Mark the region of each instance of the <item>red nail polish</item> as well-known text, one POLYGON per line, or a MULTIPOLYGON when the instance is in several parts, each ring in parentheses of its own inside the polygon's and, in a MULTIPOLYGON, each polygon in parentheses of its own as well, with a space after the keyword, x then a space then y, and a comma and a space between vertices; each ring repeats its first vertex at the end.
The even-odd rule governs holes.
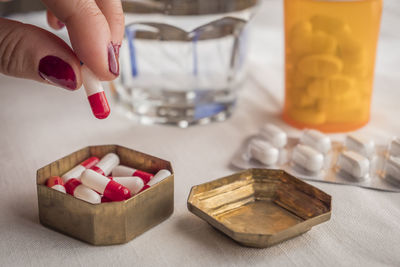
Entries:
POLYGON ((116 57, 118 60, 119 58, 119 52, 121 45, 122 44, 116 44, 112 43, 116 57))
POLYGON ((63 87, 69 90, 75 90, 77 86, 76 76, 73 69, 68 63, 61 59, 55 56, 45 56, 40 60, 39 65, 38 71, 40 76, 45 80, 56 85, 63 87))
POLYGON ((58 20, 57 19, 57 23, 59 27, 59 29, 61 29, 66 25, 64 23, 58 20))
POLYGON ((119 65, 113 45, 110 43, 107 48, 108 49, 108 53, 109 71, 112 73, 116 76, 120 75, 119 74, 119 65))

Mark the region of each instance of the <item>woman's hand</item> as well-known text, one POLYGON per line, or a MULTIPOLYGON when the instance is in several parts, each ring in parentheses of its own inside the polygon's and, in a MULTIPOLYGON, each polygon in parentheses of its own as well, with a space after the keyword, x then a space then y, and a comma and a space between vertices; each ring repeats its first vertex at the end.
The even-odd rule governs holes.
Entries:
POLYGON ((30 25, 6 19, 0 17, 0 72, 9 75, 54 84, 70 90, 78 89, 81 85, 80 60, 89 67, 100 80, 113 80, 119 73, 119 65, 118 61, 119 49, 124 33, 124 18, 120 0, 42 0, 48 9, 47 17, 51 28, 60 29, 65 25, 68 31, 73 50, 63 41, 53 34, 43 29, 30 25))

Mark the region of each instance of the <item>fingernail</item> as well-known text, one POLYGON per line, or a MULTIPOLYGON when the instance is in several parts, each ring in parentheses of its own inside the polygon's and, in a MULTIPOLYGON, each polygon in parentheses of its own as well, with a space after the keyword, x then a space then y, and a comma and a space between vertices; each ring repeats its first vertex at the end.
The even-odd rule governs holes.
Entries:
POLYGON ((115 75, 116 76, 120 75, 119 74, 119 65, 118 60, 117 60, 115 51, 113 46, 111 42, 108 46, 108 55, 109 71, 115 75))
POLYGON ((77 86, 76 76, 74 71, 68 63, 61 59, 55 56, 45 56, 40 60, 39 65, 38 71, 40 76, 45 80, 56 85, 63 87, 69 90, 75 90, 77 86))
POLYGON ((59 27, 59 29, 61 29, 66 25, 64 23, 58 20, 57 19, 57 23, 59 27))
POLYGON ((114 47, 114 52, 116 56, 117 59, 119 59, 119 52, 121 45, 122 44, 114 44, 112 41, 113 49, 114 47))

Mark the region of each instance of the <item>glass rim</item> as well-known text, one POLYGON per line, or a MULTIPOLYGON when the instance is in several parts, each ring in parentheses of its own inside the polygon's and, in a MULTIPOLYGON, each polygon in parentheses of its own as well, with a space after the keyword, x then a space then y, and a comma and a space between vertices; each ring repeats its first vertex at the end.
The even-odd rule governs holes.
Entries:
POLYGON ((191 1, 183 0, 122 0, 123 12, 136 14, 157 13, 167 15, 175 15, 179 16, 184 15, 201 15, 225 13, 240 11, 254 7, 261 1, 257 0, 189 0, 191 1))
POLYGON ((242 19, 231 17, 225 17, 210 22, 194 29, 188 32, 178 27, 164 23, 146 22, 133 22, 125 25, 125 35, 132 35, 130 28, 137 26, 142 26, 145 30, 134 30, 134 38, 151 40, 170 41, 195 41, 216 39, 231 35, 235 32, 243 29, 247 22, 242 19))

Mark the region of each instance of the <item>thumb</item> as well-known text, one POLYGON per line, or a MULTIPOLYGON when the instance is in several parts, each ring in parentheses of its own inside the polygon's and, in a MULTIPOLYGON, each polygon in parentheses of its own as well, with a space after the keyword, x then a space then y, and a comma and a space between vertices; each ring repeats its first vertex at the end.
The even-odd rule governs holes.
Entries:
POLYGON ((81 86, 80 63, 71 48, 62 40, 53 34, 40 28, 30 25, 6 19, 0 18, 0 73, 16 77, 24 78, 52 84, 58 86, 71 90, 75 90, 81 86))

